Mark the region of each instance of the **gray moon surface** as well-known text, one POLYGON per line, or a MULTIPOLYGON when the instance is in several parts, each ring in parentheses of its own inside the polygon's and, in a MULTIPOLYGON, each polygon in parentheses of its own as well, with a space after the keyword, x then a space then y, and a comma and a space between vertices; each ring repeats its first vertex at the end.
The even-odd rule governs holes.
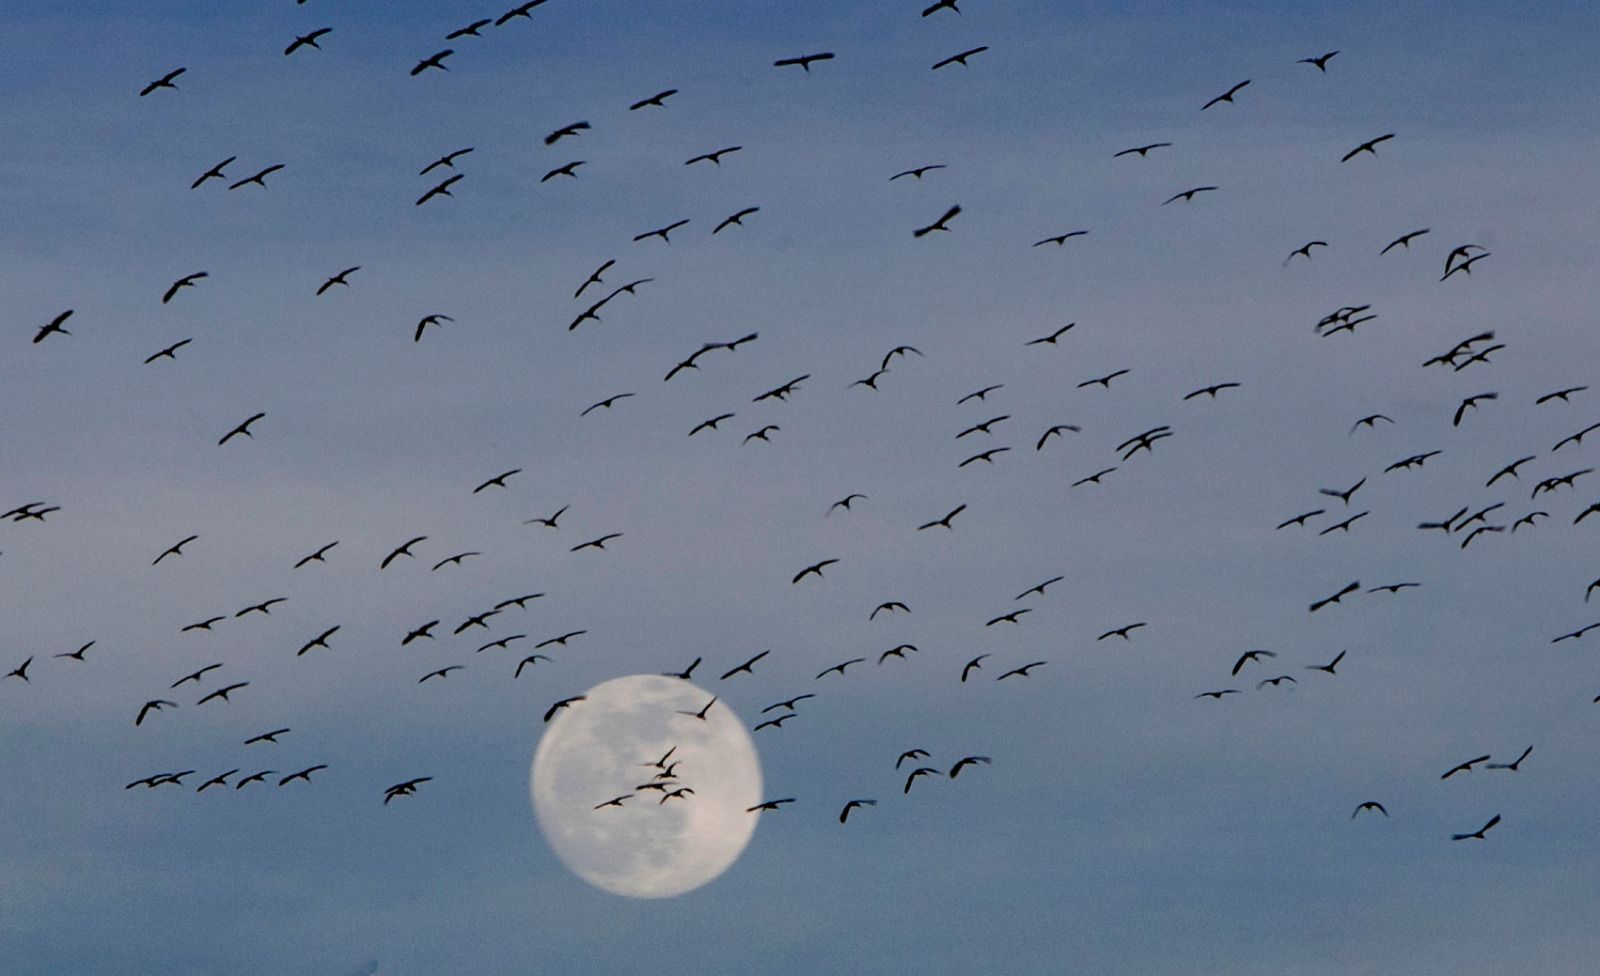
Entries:
POLYGON ((696 889, 718 877, 736 861, 753 834, 760 815, 746 810, 762 801, 760 762, 752 739, 734 710, 719 700, 706 711, 704 720, 682 712, 699 712, 714 696, 687 681, 656 675, 632 675, 609 680, 585 692, 586 699, 559 711, 546 727, 531 764, 530 795, 539 826, 559 859, 583 880, 609 893, 642 898, 670 897, 696 889), (650 788, 651 783, 693 792, 664 801, 666 790, 650 788), (656 765, 665 755, 672 777, 665 779, 668 770, 656 765), (618 806, 600 806, 617 797, 626 797, 618 806))

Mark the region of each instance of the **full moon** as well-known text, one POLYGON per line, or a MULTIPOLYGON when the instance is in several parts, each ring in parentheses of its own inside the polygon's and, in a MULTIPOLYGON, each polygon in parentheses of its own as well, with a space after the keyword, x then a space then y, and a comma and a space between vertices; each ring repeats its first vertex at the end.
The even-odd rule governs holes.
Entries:
POLYGON ((691 891, 718 877, 739 857, 754 830, 760 814, 746 811, 761 802, 761 773, 754 743, 733 709, 708 693, 687 681, 655 675, 632 675, 604 682, 553 716, 536 750, 531 766, 530 795, 539 826, 562 863, 587 882, 607 892, 641 898, 669 897, 691 891))

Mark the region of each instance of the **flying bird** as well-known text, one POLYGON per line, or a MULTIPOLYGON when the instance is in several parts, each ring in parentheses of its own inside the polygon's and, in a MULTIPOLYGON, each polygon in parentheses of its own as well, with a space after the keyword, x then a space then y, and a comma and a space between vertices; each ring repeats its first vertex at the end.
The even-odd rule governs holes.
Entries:
POLYGON ((987 44, 969 49, 943 59, 932 65, 933 71, 954 63, 960 64, 964 67, 968 66, 968 58, 989 50, 987 44))
POLYGON ((1045 238, 1038 241, 1031 245, 1031 247, 1038 247, 1047 244, 1055 244, 1062 247, 1067 239, 1087 235, 1088 230, 1077 230, 1045 238))
POLYGON ((581 131, 591 129, 590 123, 586 121, 579 121, 562 127, 545 136, 543 141, 546 146, 552 145, 563 138, 577 136, 581 131))
POLYGON ((297 36, 284 51, 285 56, 291 55, 302 46, 320 49, 317 39, 331 32, 333 28, 325 27, 314 30, 307 34, 297 36))
POLYGON ((804 568, 792 578, 791 582, 795 585, 808 575, 814 574, 820 578, 822 577, 822 569, 829 565, 839 562, 838 558, 830 558, 811 565, 804 568))
POLYGON ((1031 669, 1042 666, 1048 662, 1043 661, 1036 661, 1010 670, 998 676, 995 680, 1000 681, 1013 676, 1019 676, 1026 677, 1030 676, 1031 669))
POLYGON ((445 40, 454 40, 465 36, 480 37, 480 30, 484 27, 492 24, 492 18, 482 18, 455 30, 446 35, 445 40))
POLYGON ((1163 206, 1182 199, 1186 202, 1191 202, 1196 194, 1203 192, 1208 192, 1218 190, 1217 186, 1209 185, 1207 186, 1201 186, 1177 193, 1165 200, 1162 205, 1163 206))
POLYGON ((823 52, 802 56, 785 58, 774 61, 772 65, 776 67, 793 66, 799 66, 808 73, 811 64, 834 59, 835 54, 831 52, 823 52))
POLYGON ((902 171, 892 175, 889 179, 890 182, 894 181, 903 177, 909 176, 920 181, 925 173, 939 169, 947 168, 946 164, 930 164, 902 171))
POLYGON ((412 77, 418 76, 428 69, 436 69, 444 71, 449 71, 443 63, 444 59, 454 54, 454 49, 446 48, 435 53, 419 61, 409 72, 412 77))
POLYGON ((543 175, 539 182, 544 183, 558 176, 566 176, 574 178, 577 176, 575 169, 579 166, 583 165, 588 161, 582 160, 576 160, 567 163, 561 166, 550 170, 543 175))
POLYGON ((1310 612, 1314 612, 1328 605, 1341 602, 1342 597, 1360 591, 1359 581, 1353 581, 1333 595, 1310 604, 1310 612))
POLYGON ((431 162, 422 169, 418 175, 425 175, 436 168, 443 166, 447 168, 454 169, 455 160, 474 151, 474 147, 466 147, 448 153, 431 162))
POLYGON ((665 242, 670 244, 670 232, 691 222, 686 218, 674 222, 658 229, 642 233, 634 236, 633 241, 638 242, 649 238, 658 236, 665 242))
POLYGON ((1356 807, 1351 816, 1352 821, 1360 813, 1367 810, 1372 810, 1381 814, 1385 817, 1388 817, 1387 811, 1382 804, 1376 801, 1365 801, 1356 807))
POLYGON ((249 685, 249 682, 238 682, 233 684, 220 688, 208 694, 195 703, 198 706, 214 699, 219 699, 225 701, 231 701, 228 697, 229 693, 249 685))
POLYGON ((245 420, 231 430, 218 441, 218 446, 222 446, 237 435, 241 435, 254 438, 249 428, 252 424, 266 416, 265 412, 258 412, 245 420))
POLYGON ((935 231, 949 232, 949 228, 945 226, 948 221, 961 212, 961 207, 953 204, 944 214, 931 224, 917 229, 913 231, 913 237, 919 238, 935 231))
POLYGON ((1530 745, 1519 755, 1517 759, 1510 763, 1487 763, 1485 768, 1490 769, 1505 769, 1514 772, 1518 771, 1521 763, 1531 752, 1533 747, 1530 745))
POLYGON ((685 165, 692 165, 699 162, 708 161, 719 167, 721 157, 741 150, 744 147, 735 145, 727 147, 714 151, 697 155, 685 161, 685 165))
POLYGON ((203 271, 185 276, 172 283, 163 295, 161 300, 163 304, 168 303, 181 289, 192 286, 200 279, 208 277, 208 273, 203 271))
POLYGON ((380 563, 379 570, 387 568, 392 561, 403 555, 415 559, 415 554, 410 551, 411 546, 426 540, 429 536, 419 536, 409 540, 386 555, 380 563))
POLYGON ((1485 762, 1491 758, 1488 754, 1458 764, 1445 772, 1441 777, 1441 780, 1449 778, 1459 772, 1471 771, 1473 767, 1477 764, 1485 762))
POLYGON ((1236 84, 1222 94, 1213 98, 1203 105, 1201 110, 1203 111, 1219 103, 1224 102, 1233 103, 1233 96, 1251 83, 1251 79, 1248 79, 1236 84))
POLYGON ((264 177, 285 168, 285 164, 274 164, 266 167, 254 174, 229 185, 229 191, 251 184, 255 184, 265 188, 264 177))
POLYGON ((135 720, 135 725, 140 726, 150 711, 159 711, 165 707, 171 707, 176 708, 178 705, 170 700, 155 700, 147 701, 140 709, 135 720))
POLYGON ((309 783, 311 774, 329 768, 327 764, 315 764, 297 772, 288 775, 279 780, 278 785, 281 787, 297 779, 309 783))
POLYGON ((1320 71, 1325 73, 1327 64, 1329 60, 1340 52, 1338 50, 1334 50, 1315 57, 1311 57, 1299 59, 1296 63, 1306 63, 1314 66, 1320 71))
POLYGON ((463 178, 465 174, 455 173, 428 190, 416 200, 415 206, 420 206, 437 196, 453 196, 450 187, 463 178))
POLYGON ((647 107, 664 107, 664 102, 666 98, 678 93, 678 89, 673 88, 661 91, 647 98, 640 100, 629 105, 629 111, 635 111, 647 107))
POLYGON ((949 529, 953 528, 951 520, 967 508, 967 506, 964 502, 953 509, 941 518, 927 522, 918 526, 919 531, 939 526, 949 529))
POLYGON ((1389 243, 1379 252, 1381 256, 1398 245, 1408 250, 1410 242, 1417 237, 1424 235, 1430 232, 1430 227, 1417 230, 1411 231, 1400 236, 1389 243))
POLYGON ((476 494, 490 487, 506 487, 505 480, 516 474, 521 473, 523 469, 519 467, 506 471, 487 480, 473 489, 471 493, 476 494))
POLYGON ((1115 158, 1127 155, 1136 154, 1142 158, 1146 156, 1152 150, 1159 148, 1170 147, 1172 144, 1168 142, 1156 142, 1123 150, 1113 154, 1113 158, 1115 158))
MULTIPOLYGON (((719 680, 726 680, 740 673, 753 674, 753 665, 771 653, 770 649, 760 652, 744 662, 720 675, 719 680)), ((811 695, 805 695, 792 700, 789 704, 792 708, 792 702, 811 695)))
POLYGON ((169 547, 165 550, 152 561, 152 566, 159 564, 162 560, 169 556, 182 556, 182 547, 198 538, 198 535, 190 535, 169 547))
POLYGON ((168 72, 160 78, 147 84, 139 93, 140 97, 144 97, 161 88, 169 88, 177 91, 177 86, 172 82, 188 69, 181 67, 168 72))
POLYGON ((1346 162, 1363 152, 1376 155, 1375 146, 1380 143, 1395 138, 1394 132, 1376 137, 1361 144, 1348 152, 1341 158, 1341 162, 1346 162))
POLYGON ((1487 832, 1501 821, 1501 816, 1497 814, 1491 817, 1485 824, 1476 831, 1471 833, 1452 834, 1452 840, 1457 841, 1471 839, 1484 840, 1487 832))
POLYGON ((206 171, 191 184, 191 189, 196 189, 211 179, 225 180, 223 169, 236 160, 238 156, 230 156, 206 171))

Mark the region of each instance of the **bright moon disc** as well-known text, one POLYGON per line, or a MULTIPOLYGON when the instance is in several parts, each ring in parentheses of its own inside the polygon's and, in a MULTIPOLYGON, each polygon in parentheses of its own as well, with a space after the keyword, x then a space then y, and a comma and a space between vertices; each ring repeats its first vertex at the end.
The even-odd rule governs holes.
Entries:
POLYGON ((746 811, 761 802, 761 773, 753 741, 733 709, 719 700, 695 718, 714 696, 687 681, 655 675, 633 675, 610 680, 593 688, 550 720, 533 758, 529 789, 539 825, 560 860, 584 880, 605 891, 635 897, 668 897, 688 892, 716 878, 738 858, 755 829, 759 814, 746 811))

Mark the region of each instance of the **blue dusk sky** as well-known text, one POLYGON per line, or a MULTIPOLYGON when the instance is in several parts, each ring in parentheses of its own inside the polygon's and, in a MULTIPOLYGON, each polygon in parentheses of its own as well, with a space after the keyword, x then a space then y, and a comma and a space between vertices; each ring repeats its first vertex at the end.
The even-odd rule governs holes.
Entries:
POLYGON ((496 27, 504 7, 400 0, 9 1, 1 9, 0 300, 0 673, 0 968, 9 974, 763 973, 1428 974, 1590 974, 1600 953, 1600 748, 1600 485, 1600 384, 1595 285, 1596 12, 1582 4, 1065 3, 1027 0, 772 3, 549 0, 496 27), (673 899, 637 900, 591 889, 544 840, 529 801, 529 766, 550 705, 617 676, 681 671, 699 658, 693 680, 753 729, 773 703, 811 692, 782 726, 754 732, 766 794, 796 801, 763 815, 743 856, 711 884, 673 899), (909 748, 940 772, 903 790, 909 748), (458 633, 472 614, 540 592, 458 633), (386 805, 386 787, 432 777, 386 805), (188 769, 180 784, 125 786, 188 769), (828 51, 807 69, 772 62, 828 51), (764 650, 749 674, 718 676, 764 650))

